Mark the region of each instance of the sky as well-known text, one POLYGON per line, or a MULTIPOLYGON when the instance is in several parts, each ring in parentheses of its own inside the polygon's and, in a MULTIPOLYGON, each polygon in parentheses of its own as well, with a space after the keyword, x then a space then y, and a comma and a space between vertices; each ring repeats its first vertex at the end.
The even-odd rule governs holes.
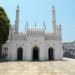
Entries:
POLYGON ((16 24, 15 23, 16 8, 18 4, 20 8, 20 20, 19 31, 25 31, 25 26, 27 21, 28 21, 29 27, 30 28, 34 27, 35 25, 35 19, 37 24, 36 25, 37 27, 42 29, 43 27, 43 22, 44 20, 46 24, 46 28, 50 33, 52 30, 52 6, 54 5, 56 9, 56 17, 57 25, 61 24, 62 26, 62 34, 63 42, 71 42, 75 40, 75 0, 0 0, 0 6, 2 6, 5 10, 10 20, 12 25, 16 24))

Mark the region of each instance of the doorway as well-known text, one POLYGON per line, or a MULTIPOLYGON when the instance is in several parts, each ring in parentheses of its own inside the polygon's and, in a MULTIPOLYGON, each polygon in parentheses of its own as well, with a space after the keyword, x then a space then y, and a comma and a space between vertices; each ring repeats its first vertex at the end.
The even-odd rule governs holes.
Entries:
POLYGON ((22 60, 23 53, 23 49, 20 47, 19 49, 18 47, 17 56, 17 60, 22 60))
POLYGON ((39 59, 39 49, 36 47, 34 47, 33 50, 33 61, 38 61, 39 59))
POLYGON ((53 53, 53 48, 49 48, 48 51, 48 56, 49 60, 53 60, 54 58, 54 54, 53 56, 54 51, 53 53))

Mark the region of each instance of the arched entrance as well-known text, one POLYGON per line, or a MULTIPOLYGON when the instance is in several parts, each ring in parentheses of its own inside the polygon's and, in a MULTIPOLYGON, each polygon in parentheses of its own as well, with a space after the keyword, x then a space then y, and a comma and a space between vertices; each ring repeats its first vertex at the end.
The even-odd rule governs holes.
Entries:
POLYGON ((36 47, 34 47, 33 50, 33 55, 32 53, 33 57, 33 61, 35 61, 39 60, 39 49, 36 47))
POLYGON ((23 53, 23 49, 20 47, 19 49, 18 47, 17 54, 17 60, 22 60, 23 53))
POLYGON ((53 60, 54 59, 54 55, 53 48, 49 48, 48 51, 48 58, 49 60, 53 60))

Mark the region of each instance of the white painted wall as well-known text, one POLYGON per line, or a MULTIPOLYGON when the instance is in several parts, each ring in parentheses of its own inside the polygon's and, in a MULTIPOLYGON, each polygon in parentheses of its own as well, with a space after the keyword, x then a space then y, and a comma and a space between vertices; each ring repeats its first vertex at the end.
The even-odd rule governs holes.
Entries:
POLYGON ((63 56, 62 45, 62 41, 59 39, 55 39, 56 38, 58 37, 55 37, 51 34, 48 38, 48 39, 45 39, 47 35, 45 35, 46 33, 45 32, 41 32, 40 35, 38 31, 36 32, 35 30, 35 33, 31 32, 26 33, 28 34, 20 35, 19 40, 18 37, 13 37, 13 40, 9 40, 8 44, 8 46, 7 43, 2 46, 5 47, 7 45, 8 48, 8 55, 7 59, 10 60, 17 60, 17 51, 19 47, 22 47, 23 49, 23 60, 31 61, 32 59, 32 52, 34 47, 38 47, 39 49, 39 59, 42 60, 48 60, 49 56, 48 58, 48 50, 51 46, 52 47, 54 51, 53 50, 54 54, 54 59, 57 60, 61 60, 63 56), (52 35, 54 39, 54 40, 52 39, 51 35, 52 35), (50 36, 51 38, 50 40, 49 38, 50 36))

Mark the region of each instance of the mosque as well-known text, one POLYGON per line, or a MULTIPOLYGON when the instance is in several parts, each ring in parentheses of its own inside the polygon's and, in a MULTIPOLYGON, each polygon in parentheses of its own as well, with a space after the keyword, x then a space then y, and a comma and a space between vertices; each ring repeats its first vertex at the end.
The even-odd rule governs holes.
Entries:
POLYGON ((16 19, 15 24, 12 28, 12 25, 9 29, 9 36, 7 42, 3 45, 2 49, 2 53, 5 54, 6 54, 6 59, 10 61, 22 60, 29 61, 39 61, 54 60, 62 60, 63 55, 62 46, 62 30, 61 25, 56 25, 56 19, 55 8, 53 5, 52 10, 52 24, 53 30, 54 31, 50 32, 46 30, 45 21, 43 24, 43 29, 38 29, 40 28, 36 27, 36 23, 35 22, 35 27, 34 27, 30 29, 28 27, 28 21, 25 28, 25 31, 23 32, 19 32, 19 6, 17 6, 16 13, 16 19))

